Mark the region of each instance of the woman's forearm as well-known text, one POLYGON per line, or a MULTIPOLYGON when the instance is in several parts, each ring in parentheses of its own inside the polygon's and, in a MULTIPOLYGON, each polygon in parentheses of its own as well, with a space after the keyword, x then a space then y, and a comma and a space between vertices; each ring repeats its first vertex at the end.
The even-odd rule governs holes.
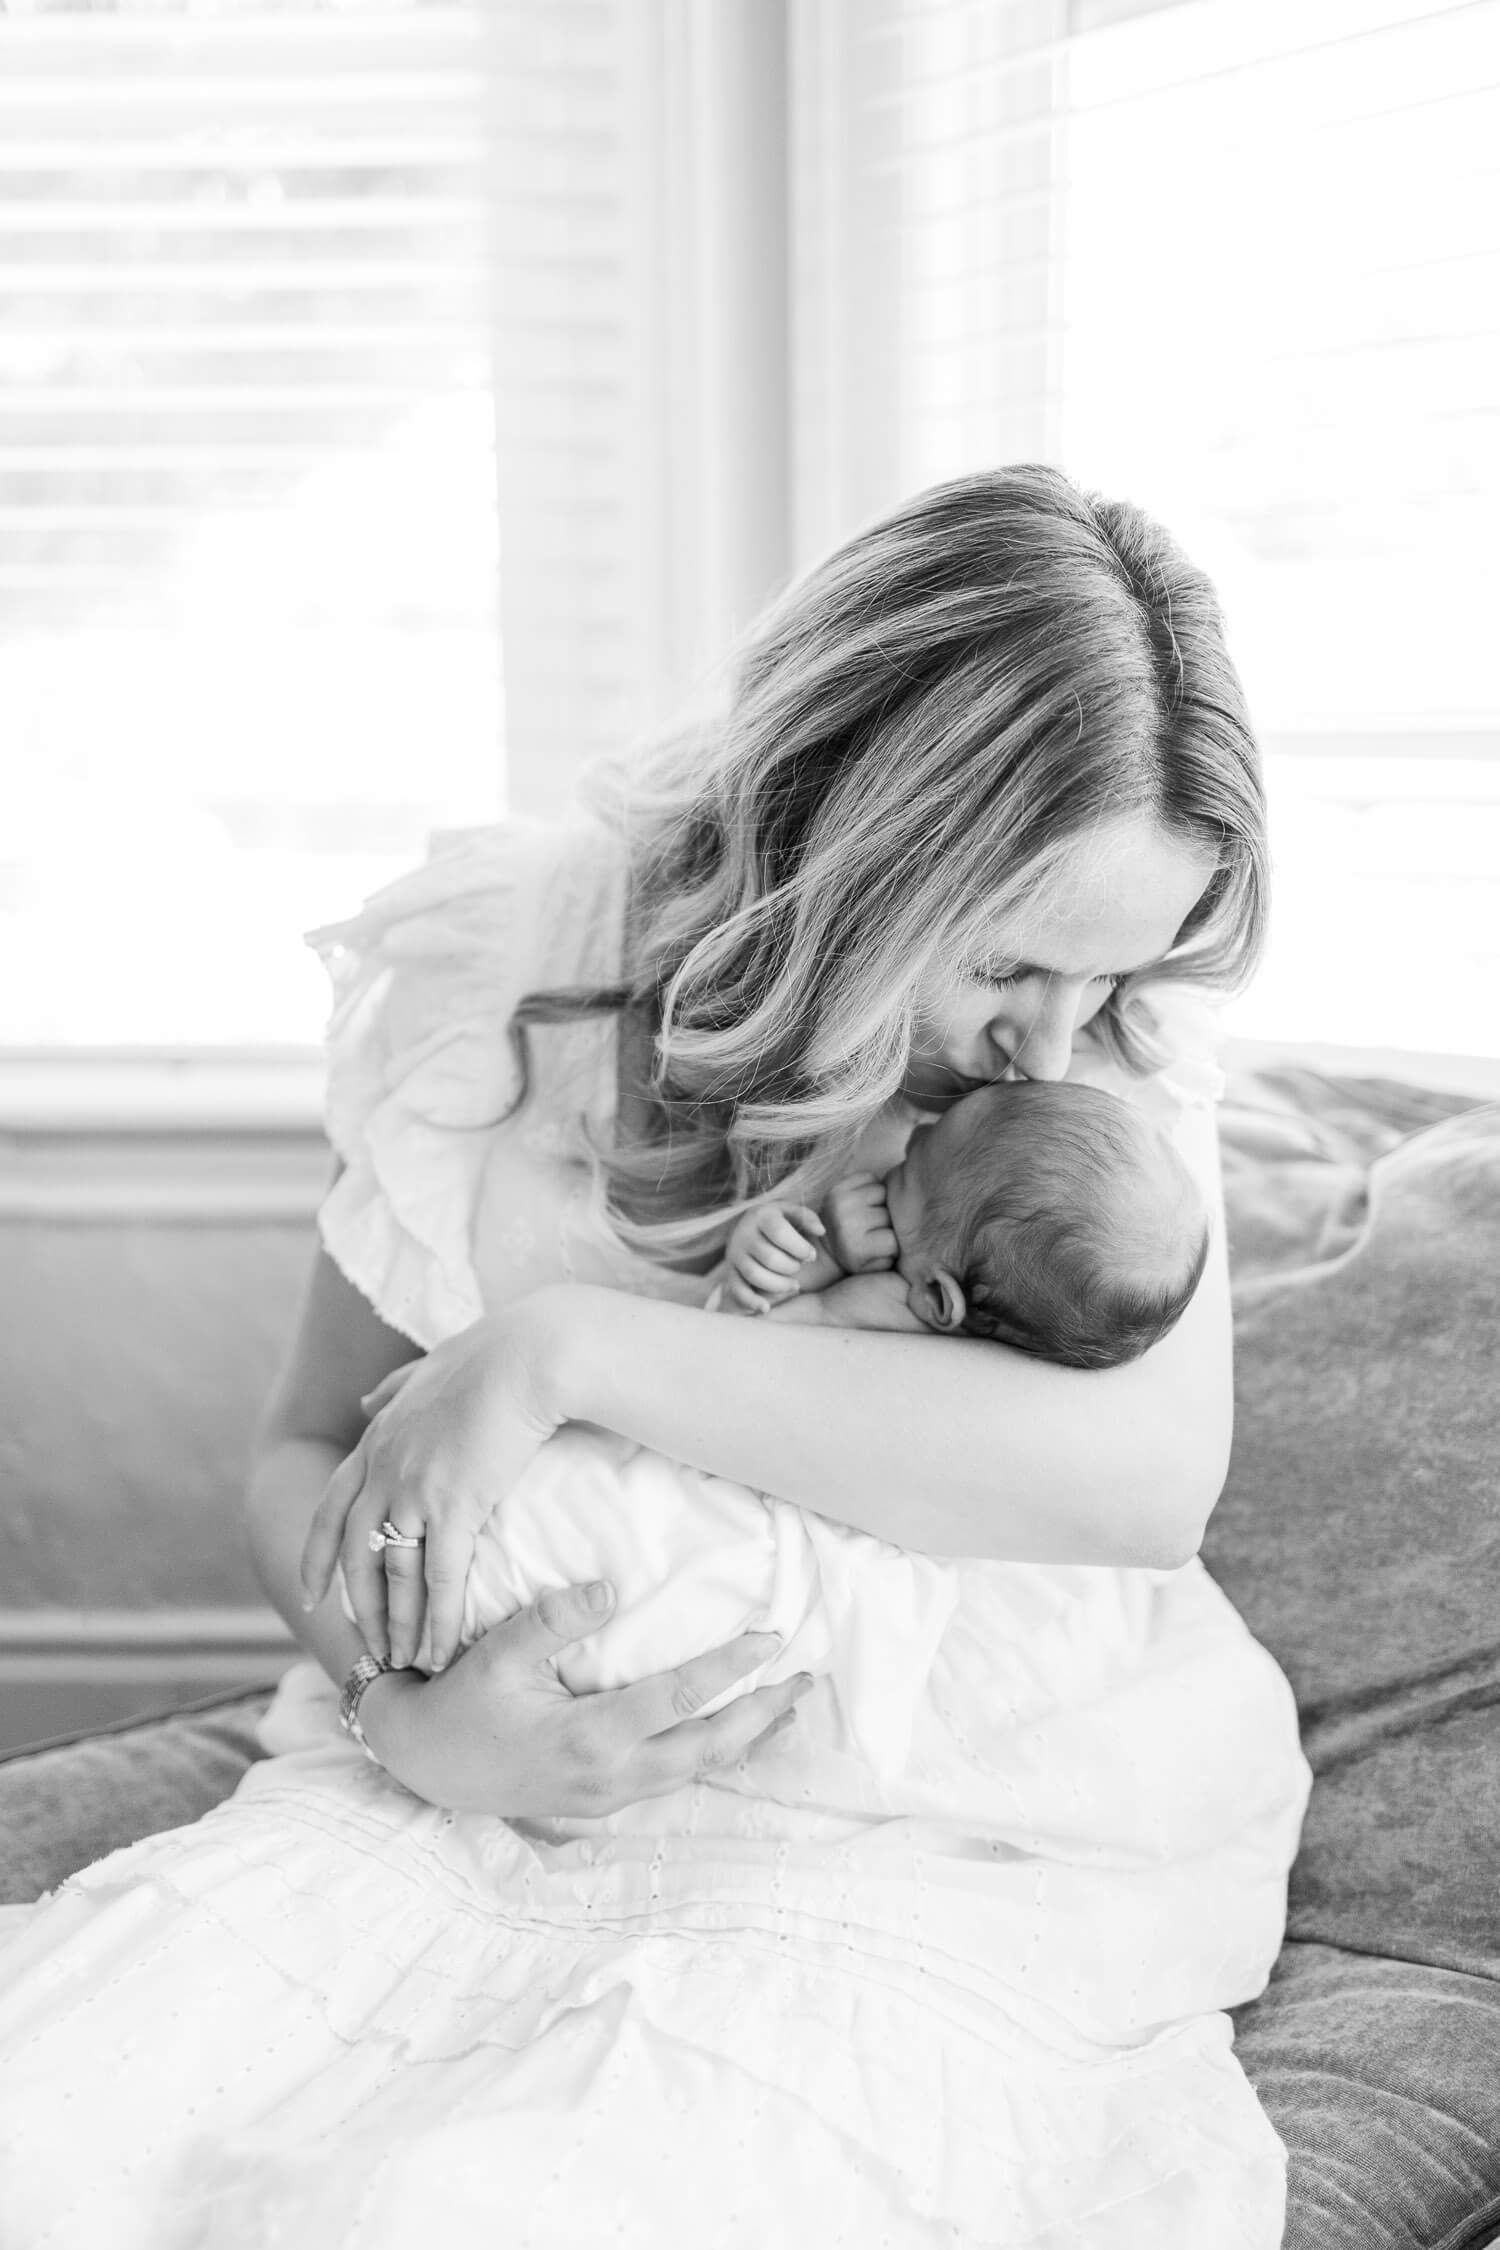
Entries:
POLYGON ((267 1444, 256 1459, 246 1498, 246 1524, 251 1551, 265 1591, 298 1640, 335 1681, 342 1681, 366 1646, 358 1627, 344 1616, 336 1586, 312 1613, 304 1610, 299 1566, 302 1550, 316 1505, 341 1455, 335 1442, 310 1437, 282 1436, 267 1444))
POLYGON ((593 1287, 548 1292, 557 1326, 558 1403, 565 1419, 589 1421, 692 1465, 806 1505, 900 1545, 969 1557, 1171 1567, 1193 1553, 1223 1479, 1229 1420, 1227 1360, 1169 1337, 1141 1362, 1101 1373, 1057 1367, 990 1343, 709 1318, 689 1309, 593 1287))

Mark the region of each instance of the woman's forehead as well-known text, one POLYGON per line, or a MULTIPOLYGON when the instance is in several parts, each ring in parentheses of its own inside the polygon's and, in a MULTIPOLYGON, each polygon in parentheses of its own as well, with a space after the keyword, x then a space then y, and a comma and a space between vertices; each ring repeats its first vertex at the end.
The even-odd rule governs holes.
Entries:
POLYGON ((1116 974, 1149 964, 1167 950, 1214 873, 1214 858, 1208 850, 1148 827, 1131 826, 1068 851, 1031 898, 982 916, 977 926, 988 957, 1065 976, 1116 974))

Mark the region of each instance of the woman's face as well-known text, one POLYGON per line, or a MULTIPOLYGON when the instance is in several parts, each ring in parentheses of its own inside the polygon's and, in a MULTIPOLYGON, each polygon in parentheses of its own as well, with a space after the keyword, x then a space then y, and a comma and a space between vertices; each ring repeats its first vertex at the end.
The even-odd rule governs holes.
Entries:
POLYGON ((1214 863, 1209 851, 1163 833, 1148 816, 1132 814, 1078 842, 1038 899, 997 925, 968 958, 935 961, 918 996, 910 1066, 903 1090, 913 1099, 940 1108, 982 1083, 1008 1076, 1055 1081, 1066 1075, 1076 1035, 1104 1005, 1115 981, 1163 958, 1210 879, 1214 863))

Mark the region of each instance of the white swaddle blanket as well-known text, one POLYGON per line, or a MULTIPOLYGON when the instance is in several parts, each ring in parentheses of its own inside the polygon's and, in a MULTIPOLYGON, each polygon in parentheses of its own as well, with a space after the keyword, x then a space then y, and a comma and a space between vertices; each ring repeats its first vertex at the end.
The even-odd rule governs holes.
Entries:
POLYGON ((906 1765, 917 1707, 957 1597, 953 1567, 910 1553, 719 1476, 703 1473, 592 1426, 574 1424, 557 1431, 481 1530, 465 1588, 462 1639, 468 1643, 548 1590, 603 1577, 615 1587, 616 1605, 605 1626, 563 1652, 558 1674, 575 1693, 617 1687, 667 1669, 750 1630, 777 1632, 783 1644, 777 1654, 704 1707, 706 1712, 755 1687, 802 1671, 830 1676, 847 1743, 883 1782, 895 1779, 906 1765))

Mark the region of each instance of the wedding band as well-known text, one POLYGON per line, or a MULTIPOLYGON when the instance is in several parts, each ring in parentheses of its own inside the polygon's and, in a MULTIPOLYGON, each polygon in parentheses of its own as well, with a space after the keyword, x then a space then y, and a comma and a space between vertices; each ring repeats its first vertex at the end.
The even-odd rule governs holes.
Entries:
POLYGON ((388 1546, 406 1549, 416 1549, 422 1545, 422 1535, 406 1535, 387 1518, 377 1530, 372 1530, 368 1535, 368 1545, 371 1553, 379 1553, 388 1546))

